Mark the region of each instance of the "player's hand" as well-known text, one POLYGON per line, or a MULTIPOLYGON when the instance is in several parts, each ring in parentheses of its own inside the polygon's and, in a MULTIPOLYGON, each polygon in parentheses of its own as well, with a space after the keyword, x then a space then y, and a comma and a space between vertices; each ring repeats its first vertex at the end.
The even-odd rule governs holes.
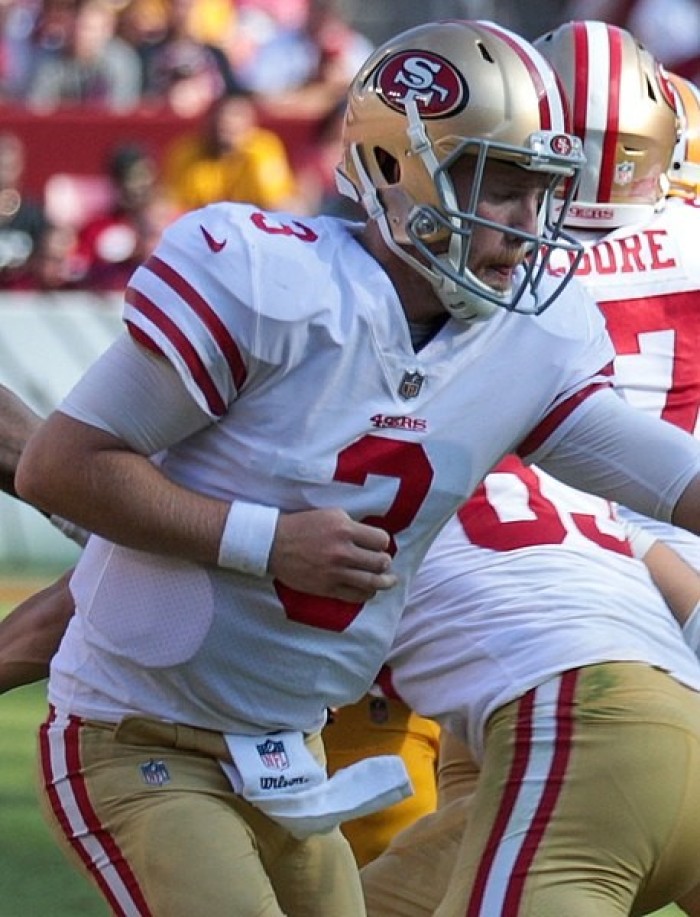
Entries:
POLYGON ((355 603, 368 601, 378 591, 393 588, 398 578, 390 571, 389 536, 384 530, 352 520, 342 509, 323 509, 280 515, 268 565, 268 571, 288 587, 311 594, 355 603))

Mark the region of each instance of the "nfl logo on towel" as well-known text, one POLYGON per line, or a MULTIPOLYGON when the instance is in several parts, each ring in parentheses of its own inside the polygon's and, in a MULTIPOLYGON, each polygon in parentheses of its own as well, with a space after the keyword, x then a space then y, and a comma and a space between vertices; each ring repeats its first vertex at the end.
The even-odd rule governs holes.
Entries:
POLYGON ((261 760, 264 765, 270 769, 283 770, 289 767, 289 761, 284 746, 284 741, 268 739, 262 744, 256 745, 261 760))

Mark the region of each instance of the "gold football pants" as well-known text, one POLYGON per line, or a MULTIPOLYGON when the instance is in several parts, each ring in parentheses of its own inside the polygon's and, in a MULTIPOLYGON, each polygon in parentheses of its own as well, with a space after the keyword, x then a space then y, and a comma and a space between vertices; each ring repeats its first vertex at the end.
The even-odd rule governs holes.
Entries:
POLYGON ((682 897, 700 881, 700 696, 654 668, 635 663, 606 663, 564 673, 495 712, 487 725, 482 771, 473 796, 451 793, 449 803, 397 837, 385 854, 361 870, 368 914, 372 917, 623 917, 646 914, 682 897))
MULTIPOLYGON (((129 917, 319 917, 362 917, 364 909, 357 867, 349 844, 338 829, 299 841, 235 793, 217 761, 229 758, 222 734, 131 716, 116 726, 52 714, 40 730, 40 796, 50 824, 66 852, 95 882, 114 914, 129 917)), ((319 761, 324 759, 319 735, 308 738, 307 745, 319 761)))

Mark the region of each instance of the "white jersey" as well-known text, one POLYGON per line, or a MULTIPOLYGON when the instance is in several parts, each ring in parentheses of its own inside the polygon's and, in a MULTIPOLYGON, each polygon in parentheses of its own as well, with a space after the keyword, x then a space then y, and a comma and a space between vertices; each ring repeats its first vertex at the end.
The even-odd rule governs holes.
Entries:
POLYGON ((483 751, 483 728, 489 716, 497 709, 561 672, 606 661, 636 661, 665 670, 682 683, 700 691, 700 668, 642 561, 633 557, 624 524, 616 518, 610 503, 567 487, 534 467, 527 468, 510 456, 494 470, 438 537, 419 571, 388 662, 378 684, 400 696, 419 713, 438 719, 467 741, 478 757, 483 751))
MULTIPOLYGON (((603 311, 616 352, 615 371, 616 387, 631 404, 654 416, 660 417, 700 438, 700 360, 697 353, 700 340, 700 252, 697 241, 700 231, 700 201, 668 200, 664 209, 641 224, 615 230, 601 238, 584 242, 586 251, 576 273, 603 311)), ((700 539, 688 532, 621 508, 621 512, 671 545, 700 572, 700 539)))
POLYGON ((322 724, 326 707, 352 703, 369 688, 391 645, 412 577, 435 535, 493 465, 506 453, 532 451, 591 400, 585 396, 607 382, 612 349, 596 305, 574 284, 540 317, 497 312, 488 322, 468 326, 452 320, 416 355, 403 310, 388 276, 356 240, 356 226, 328 217, 300 220, 265 214, 245 205, 219 204, 185 216, 167 229, 157 250, 133 276, 126 297, 125 321, 137 340, 164 353, 213 424, 162 454, 162 471, 183 485, 228 501, 240 498, 290 511, 341 506, 355 519, 380 526, 390 533, 399 585, 360 605, 303 595, 276 582, 120 547, 94 536, 83 554, 72 583, 78 609, 52 667, 49 697, 61 710, 108 721, 136 712, 231 733, 283 728, 313 730, 322 724))

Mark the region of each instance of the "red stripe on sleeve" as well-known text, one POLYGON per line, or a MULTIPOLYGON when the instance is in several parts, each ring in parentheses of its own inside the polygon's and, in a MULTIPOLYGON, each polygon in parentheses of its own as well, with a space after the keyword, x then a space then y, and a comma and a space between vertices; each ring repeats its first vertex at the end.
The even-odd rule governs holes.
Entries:
POLYGON ((165 356, 159 346, 138 326, 127 320, 125 324, 133 340, 143 347, 149 350, 156 355, 161 357, 165 356))
MULTIPOLYGON (((202 392, 210 410, 216 416, 222 416, 226 410, 226 406, 204 364, 190 342, 175 323, 150 300, 139 292, 130 287, 128 287, 125 296, 126 301, 156 326, 168 339, 186 363, 197 385, 202 392)), ((139 328, 139 333, 134 339, 156 352, 160 349, 143 330, 139 328)), ((126 321, 127 327, 131 334, 133 327, 133 323, 126 321)))
POLYGON ((176 271, 160 258, 153 255, 145 262, 145 267, 161 279, 176 292, 199 317, 215 339, 229 366, 236 388, 240 390, 246 378, 246 368, 236 344, 224 324, 202 296, 176 271))
MULTIPOLYGON (((520 444, 515 453, 524 459, 537 450, 542 444, 561 423, 568 416, 584 401, 595 392, 610 387, 610 383, 606 382, 592 383, 565 400, 550 412, 530 433, 520 444)), ((612 375, 612 367, 607 367, 602 373, 612 375)))

